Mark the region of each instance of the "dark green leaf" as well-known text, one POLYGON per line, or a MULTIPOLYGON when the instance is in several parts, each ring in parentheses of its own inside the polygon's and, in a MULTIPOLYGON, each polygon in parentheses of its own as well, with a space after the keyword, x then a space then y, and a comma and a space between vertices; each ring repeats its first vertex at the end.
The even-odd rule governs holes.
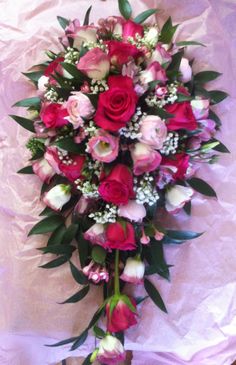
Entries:
POLYGON ((161 108, 151 107, 149 108, 148 109, 148 113, 152 115, 156 115, 160 117, 162 119, 167 119, 173 117, 174 115, 167 112, 163 109, 161 108))
POLYGON ((122 331, 118 332, 117 333, 116 331, 115 336, 122 344, 124 347, 124 332, 122 331))
POLYGON ((64 255, 71 256, 71 255, 75 249, 75 247, 74 246, 58 244, 56 245, 49 245, 45 247, 39 248, 38 249, 38 250, 43 251, 44 255, 45 254, 49 253, 59 255, 64 255))
POLYGON ((159 38, 159 42, 161 42, 167 44, 171 43, 173 37, 176 30, 178 26, 178 25, 173 26, 171 17, 169 17, 165 24, 164 23, 163 27, 161 31, 161 34, 159 38))
POLYGON ((151 253, 151 261, 149 261, 150 265, 155 267, 156 270, 154 271, 156 272, 161 276, 166 279, 169 280, 170 278, 169 266, 167 264, 164 256, 164 252, 162 243, 153 239, 151 239, 151 249, 150 247, 151 253))
POLYGON ((139 14, 139 15, 134 18, 134 22, 140 24, 142 23, 152 15, 156 13, 157 11, 157 9, 149 9, 145 11, 139 14))
POLYGON ((130 4, 128 0, 118 0, 119 8, 119 10, 121 14, 125 19, 129 19, 130 18, 132 13, 132 9, 130 4))
POLYGON ((181 42, 177 42, 176 45, 180 47, 191 46, 201 46, 206 47, 205 45, 199 42, 195 41, 179 41, 181 42))
POLYGON ((57 19, 62 28, 65 29, 69 24, 69 20, 63 17, 59 16, 57 16, 57 19))
POLYGON ((221 73, 213 71, 203 71, 201 72, 200 72, 195 75, 194 76, 194 81, 197 81, 199 83, 204 84, 210 81, 214 80, 220 76, 221 75, 222 75, 221 73))
POLYGON ((90 99, 90 101, 96 110, 97 107, 98 101, 98 94, 92 94, 89 93, 85 95, 90 99))
POLYGON ((220 118, 219 118, 210 108, 208 118, 214 120, 218 128, 222 125, 220 118))
POLYGON ((84 21, 83 24, 85 26, 89 25, 89 20, 90 14, 92 7, 93 6, 90 6, 87 11, 85 15, 84 21))
POLYGON ((66 345, 66 344, 74 342, 76 340, 77 340, 78 337, 72 337, 61 341, 54 344, 48 345, 44 345, 47 347, 54 347, 66 345))
POLYGON ((17 173, 26 174, 34 174, 34 172, 32 166, 30 165, 31 166, 27 166, 23 168, 18 171, 17 172, 17 173))
POLYGON ((62 139, 56 142, 55 141, 55 145, 69 152, 73 153, 78 154, 85 151, 83 145, 79 144, 74 142, 73 138, 68 137, 66 138, 62 139))
POLYGON ((33 121, 19 116, 13 115, 9 115, 10 117, 16 121, 19 125, 28 130, 31 132, 35 133, 35 131, 33 121))
POLYGON ((12 106, 15 107, 28 107, 26 108, 33 106, 35 106, 35 109, 39 109, 41 104, 41 99, 38 97, 31 97, 33 98, 29 98, 21 100, 17 102, 12 106))
POLYGON ((78 224, 72 224, 67 228, 62 240, 62 244, 69 244, 74 238, 78 230, 78 224))
POLYGON ((161 297, 161 296, 158 291, 155 287, 149 280, 145 278, 144 281, 144 286, 147 293, 152 300, 163 312, 167 313, 167 310, 163 301, 161 297))
POLYGON ((86 340, 88 335, 88 330, 86 329, 85 331, 81 333, 81 334, 74 343, 71 348, 70 351, 72 351, 76 349, 82 345, 86 340))
POLYGON ((98 246, 94 246, 92 250, 92 258, 95 262, 100 264, 104 264, 106 257, 107 252, 106 251, 103 247, 96 245, 98 246))
POLYGON ((72 303, 75 303, 83 299, 88 293, 90 288, 88 284, 87 286, 84 287, 78 292, 63 302, 58 304, 72 303))
POLYGON ((96 326, 96 324, 101 316, 104 310, 104 306, 101 307, 96 311, 89 324, 87 328, 89 329, 93 327, 95 324, 96 326))
POLYGON ((224 99, 228 97, 228 94, 225 92, 218 90, 213 90, 208 92, 211 100, 211 105, 214 105, 219 103, 224 100, 224 99))
POLYGON ((64 224, 62 224, 54 230, 49 239, 47 245, 49 246, 53 245, 57 245, 61 244, 63 237, 66 231, 66 228, 64 224))
POLYGON ((191 200, 186 203, 185 204, 183 208, 186 213, 186 214, 191 215, 191 200))
POLYGON ((47 207, 38 215, 41 216, 48 216, 55 215, 56 213, 55 211, 48 207, 47 207))
POLYGON ((180 93, 177 93, 178 98, 177 101, 177 102, 181 102, 188 101, 192 100, 192 97, 191 96, 180 93))
POLYGON ((91 363, 90 358, 91 360, 92 353, 88 354, 88 355, 83 362, 82 365, 90 365, 91 363))
POLYGON ((70 262, 70 267, 72 275, 76 282, 80 284, 81 285, 83 285, 87 283, 87 279, 86 277, 81 270, 79 270, 70 260, 69 264, 70 262))
POLYGON ((83 234, 80 232, 78 236, 76 238, 78 245, 78 250, 80 259, 80 263, 82 268, 86 265, 87 257, 88 259, 89 249, 89 241, 88 241, 83 238, 83 234))
POLYGON ((167 230, 166 232, 167 236, 174 239, 175 240, 190 240, 201 236, 204 233, 199 233, 191 231, 183 231, 171 230, 167 230))
POLYGON ((40 77, 44 75, 44 71, 34 71, 36 72, 23 73, 24 77, 25 76, 35 83, 37 83, 40 77))
POLYGON ((196 84, 195 82, 195 86, 194 91, 195 96, 199 96, 204 97, 208 99, 210 98, 209 92, 198 83, 196 84))
POLYGON ((94 326, 93 329, 94 333, 96 337, 101 339, 105 337, 106 333, 99 327, 98 326, 94 326))
POLYGON ((213 149, 219 152, 224 153, 230 153, 230 152, 226 146, 221 142, 215 139, 212 140, 215 141, 219 142, 219 144, 217 146, 213 147, 213 149))
POLYGON ((63 256, 59 257, 43 265, 39 266, 39 267, 43 268, 48 269, 54 268, 62 265, 68 261, 68 257, 66 256, 63 256))
POLYGON ((176 53, 172 56, 172 58, 171 62, 168 67, 167 70, 169 72, 171 71, 172 72, 174 71, 175 72, 179 71, 181 61, 184 55, 184 51, 182 51, 184 50, 180 51, 176 53))
POLYGON ((142 303, 142 302, 148 298, 148 296, 144 296, 146 297, 135 297, 136 305, 138 305, 142 303))
POLYGON ((188 180, 187 181, 190 186, 195 190, 200 193, 207 196, 213 197, 217 197, 216 193, 212 187, 206 182, 204 180, 195 177, 188 180))
POLYGON ((80 71, 80 69, 79 71, 75 65, 63 62, 61 64, 64 69, 77 80, 81 82, 82 82, 88 78, 80 71))
POLYGON ((48 233, 53 231, 64 222, 64 218, 62 216, 58 215, 54 215, 46 218, 36 224, 30 231, 28 235, 29 236, 35 234, 41 234, 48 233))

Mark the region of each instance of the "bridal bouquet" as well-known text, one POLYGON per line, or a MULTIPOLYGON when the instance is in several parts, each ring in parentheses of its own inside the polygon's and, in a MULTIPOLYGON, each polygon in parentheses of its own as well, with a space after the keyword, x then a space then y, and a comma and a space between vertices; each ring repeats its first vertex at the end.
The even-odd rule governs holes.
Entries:
POLYGON ((113 16, 99 20, 97 25, 89 23, 90 6, 82 24, 78 19, 71 21, 58 16, 59 23, 64 28, 64 36, 60 38, 61 50, 58 54, 47 50, 48 61, 35 67, 25 75, 34 83, 38 90, 36 96, 16 102, 15 106, 27 107, 28 117, 11 116, 16 122, 34 134, 29 140, 26 146, 32 153, 30 165, 20 170, 19 173, 35 173, 42 182, 41 200, 47 206, 39 216, 45 217, 30 230, 29 235, 50 233, 46 247, 39 248, 43 253, 52 257, 42 268, 50 269, 64 265, 69 265, 71 272, 79 287, 77 292, 62 303, 76 303, 86 296, 92 284, 103 286, 104 299, 83 333, 49 346, 57 346, 71 343, 73 351, 82 345, 91 331, 98 340, 95 350, 85 358, 84 365, 97 360, 104 364, 115 364, 125 359, 124 340, 124 331, 138 322, 138 305, 149 297, 165 313, 166 308, 159 292, 150 279, 155 273, 169 281, 170 266, 165 260, 163 246, 170 244, 180 244, 184 241, 198 237, 202 233, 174 230, 165 226, 165 216, 184 210, 186 214, 191 215, 191 200, 196 192, 216 198, 216 193, 208 183, 194 175, 201 163, 212 163, 216 161, 218 152, 228 152, 227 148, 214 137, 221 124, 211 107, 226 98, 227 93, 217 90, 205 90, 205 84, 219 76, 218 72, 205 70, 194 75, 192 71, 193 62, 187 59, 184 54, 186 46, 204 46, 197 41, 174 41, 176 28, 170 17, 161 29, 153 21, 149 24, 143 23, 156 13, 157 9, 150 9, 133 18, 131 6, 127 0, 119 0, 119 8, 122 16, 113 16), (123 292, 124 284, 143 285, 147 294, 143 297, 136 297, 129 293, 130 287, 123 292), (77 255, 81 266, 75 265, 77 255))

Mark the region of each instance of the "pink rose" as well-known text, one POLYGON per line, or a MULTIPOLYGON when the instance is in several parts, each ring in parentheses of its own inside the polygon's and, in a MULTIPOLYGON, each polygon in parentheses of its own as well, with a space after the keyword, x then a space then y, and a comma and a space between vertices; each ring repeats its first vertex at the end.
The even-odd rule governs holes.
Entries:
POLYGON ((146 172, 150 172, 155 170, 160 164, 162 159, 160 153, 152 149, 149 145, 142 143, 136 143, 131 149, 131 154, 133 161, 134 165, 133 167, 133 171, 135 175, 140 175, 146 172))
POLYGON ((144 31, 143 26, 134 22, 131 20, 127 20, 123 25, 123 32, 122 34, 124 39, 126 39, 129 37, 131 37, 135 39, 137 34, 143 37, 144 31))
POLYGON ((101 80, 105 78, 108 74, 110 69, 110 59, 107 54, 103 52, 100 48, 94 48, 89 51, 82 57, 80 59, 77 65, 77 68, 84 73, 90 78, 92 79, 101 80))
POLYGON ((32 167, 34 172, 41 180, 42 181, 47 183, 48 184, 53 176, 55 175, 55 171, 45 158, 43 158, 34 162, 33 161, 32 167))
POLYGON ((73 182, 78 179, 82 177, 82 172, 86 158, 85 156, 81 156, 77 155, 68 160, 66 159, 61 161, 59 167, 59 168, 63 174, 69 181, 73 182))
POLYGON ((165 83, 167 80, 166 74, 165 70, 161 67, 160 63, 155 61, 156 62, 152 62, 147 68, 147 69, 141 72, 140 79, 142 84, 147 84, 150 82, 158 80, 159 81, 163 83, 165 83))
POLYGON ((189 60, 185 58, 182 58, 181 61, 179 70, 181 74, 180 80, 184 83, 186 83, 190 81, 192 77, 192 69, 190 65, 189 64, 189 60))
POLYGON ((114 136, 103 130, 99 130, 97 135, 91 138, 88 142, 88 152, 91 153, 93 159, 96 160, 107 163, 112 161, 115 160, 118 155, 119 149, 119 138, 114 136))
POLYGON ((54 103, 49 103, 47 102, 43 104, 40 114, 40 116, 43 122, 47 128, 54 128, 61 127, 67 124, 68 124, 68 120, 65 118, 69 115, 68 114, 67 110, 60 104, 54 103))
POLYGON ((96 223, 88 229, 84 234, 84 239, 85 239, 89 241, 93 244, 101 245, 102 246, 105 244, 106 240, 105 233, 105 229, 103 224, 96 223))
POLYGON ((141 222, 146 215, 146 210, 143 204, 139 204, 134 200, 129 200, 127 204, 123 205, 120 206, 118 210, 118 216, 123 217, 135 222, 141 222))
POLYGON ((195 99, 190 102, 191 104, 192 110, 194 115, 196 119, 197 120, 201 119, 205 119, 207 118, 209 113, 209 109, 210 103, 208 99, 202 99, 198 98, 200 99, 195 99))
POLYGON ((58 155, 58 151, 56 147, 55 147, 49 146, 51 147, 47 147, 47 149, 44 155, 44 157, 47 161, 50 164, 57 174, 61 174, 61 172, 59 168, 60 160, 58 155))
POLYGON ((166 51, 166 49, 162 46, 164 45, 158 44, 155 49, 153 53, 152 52, 151 62, 157 61, 158 62, 161 64, 164 64, 171 61, 171 57, 172 58, 170 53, 166 51))
POLYGON ((180 209, 184 207, 185 203, 186 203, 191 200, 192 194, 193 196, 193 191, 191 188, 180 185, 175 185, 170 188, 167 191, 165 195, 166 203, 165 201, 165 206, 167 211, 174 214, 178 212, 180 209))
POLYGON ((172 176, 174 180, 181 180, 185 178, 186 177, 186 173, 189 166, 189 162, 190 156, 188 155, 183 152, 179 153, 175 153, 174 158, 164 157, 163 156, 161 165, 168 168, 168 167, 173 171, 173 175, 172 176))
MULTIPOLYGON (((80 23, 79 19, 75 19, 75 20, 70 22, 68 26, 66 27, 65 32, 67 37, 73 39, 73 47, 80 49, 82 43, 87 42, 96 42, 97 40, 97 28, 94 26, 89 26, 91 25, 85 26, 81 26, 80 23)), ((66 44, 69 42, 62 42, 66 44)))
POLYGON ((70 123, 72 123, 74 128, 76 129, 77 128, 83 124, 83 119, 81 118, 89 118, 94 114, 95 110, 89 99, 86 95, 79 91, 80 92, 73 92, 72 94, 68 99, 66 103, 66 107, 69 114, 69 119, 70 123))
POLYGON ((111 64, 119 68, 130 61, 135 60, 135 62, 138 58, 143 57, 143 52, 134 45, 127 43, 114 40, 111 40, 106 42, 108 49, 109 53, 108 54, 110 58, 111 62, 111 64))
POLYGON ((141 137, 138 138, 140 142, 146 143, 147 144, 155 149, 161 149, 165 140, 167 136, 167 128, 164 121, 162 121, 160 117, 153 115, 148 115, 142 120, 140 129, 141 137))

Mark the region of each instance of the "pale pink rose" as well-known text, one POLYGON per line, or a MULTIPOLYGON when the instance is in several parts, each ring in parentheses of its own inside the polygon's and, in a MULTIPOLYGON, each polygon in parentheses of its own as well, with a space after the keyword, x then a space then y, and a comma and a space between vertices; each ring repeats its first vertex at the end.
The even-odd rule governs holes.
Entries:
POLYGON ((47 147, 47 149, 44 155, 44 157, 47 161, 52 167, 57 174, 61 174, 61 170, 59 168, 60 160, 58 155, 58 151, 56 147, 55 147, 49 146, 51 147, 47 147))
POLYGON ((126 263, 122 274, 120 277, 123 281, 135 284, 142 284, 145 271, 145 266, 141 259, 137 257, 129 257, 126 261, 126 263))
POLYGON ((91 25, 86 26, 82 26, 80 25, 80 21, 77 19, 73 20, 75 21, 70 22, 70 24, 66 27, 65 32, 67 37, 73 39, 73 47, 80 49, 82 43, 87 42, 93 42, 91 43, 97 42, 97 28, 94 26, 89 26, 91 25))
POLYGON ((196 119, 197 120, 201 119, 205 119, 207 118, 209 113, 209 109, 210 103, 208 99, 204 99, 198 98, 200 99, 195 99, 190 102, 191 104, 192 110, 194 115, 196 119))
POLYGON ((103 246, 106 240, 105 235, 105 230, 104 225, 99 223, 96 223, 88 229, 84 234, 84 238, 89 241, 93 243, 93 244, 97 244, 103 246))
POLYGON ((184 207, 185 203, 186 203, 191 200, 191 198, 194 192, 190 187, 186 187, 181 185, 175 185, 170 188, 167 191, 165 195, 166 202, 165 203, 166 210, 171 213, 177 213, 180 209, 184 207))
POLYGON ((115 160, 118 155, 119 149, 119 138, 114 136, 103 130, 99 130, 97 134, 88 141, 88 152, 91 153, 93 159, 96 160, 107 163, 112 161, 115 160))
POLYGON ((133 167, 133 171, 135 175, 140 175, 146 172, 150 172, 155 170, 160 164, 162 159, 160 153, 151 148, 149 145, 142 143, 136 143, 131 149, 131 154, 133 161, 134 165, 133 167))
POLYGON ((101 80, 105 78, 108 74, 110 69, 110 60, 107 54, 103 52, 100 48, 94 48, 89 51, 82 57, 80 59, 77 65, 77 68, 88 76, 89 78, 97 80, 101 80))
POLYGON ((72 123, 75 130, 83 124, 83 119, 81 118, 89 118, 94 114, 95 110, 90 100, 86 95, 79 91, 80 92, 73 92, 71 96, 67 99, 66 106, 69 116, 68 120, 72 123))
POLYGON ((164 141, 166 140, 167 134, 167 128, 164 121, 159 117, 154 115, 148 115, 142 119, 141 126, 139 131, 141 135, 142 136, 138 138, 140 142, 147 144, 155 149, 161 149, 163 146, 164 141))
POLYGON ((161 67, 160 63, 155 61, 156 62, 152 62, 147 68, 147 69, 141 72, 140 79, 141 83, 145 85, 149 83, 150 82, 158 80, 164 83, 167 81, 166 73, 164 69, 161 67))
POLYGON ((41 181, 45 182, 48 184, 53 176, 55 175, 55 171, 45 158, 42 158, 42 159, 35 161, 32 165, 33 170, 36 175, 41 179, 41 181))
POLYGON ((153 52, 151 57, 150 62, 158 61, 161 65, 171 61, 171 57, 172 58, 170 53, 166 51, 166 50, 163 45, 159 44, 158 44, 153 52))
POLYGON ((192 77, 192 69, 189 63, 189 60, 185 58, 182 58, 181 61, 179 71, 181 73, 180 80, 181 81, 184 83, 186 83, 190 81, 192 77))
POLYGON ((123 205, 120 206, 118 210, 118 216, 123 217, 135 222, 141 222, 146 215, 146 210, 143 204, 140 204, 138 203, 134 200, 129 200, 129 201, 127 204, 123 205))
POLYGON ((58 211, 60 211, 65 204, 70 200, 71 196, 71 186, 69 185, 60 184, 55 186, 54 187, 44 194, 43 199, 42 199, 44 203, 52 209, 58 211))
POLYGON ((107 365, 115 365, 119 363, 124 361, 126 356, 124 348, 121 342, 115 337, 114 337, 108 333, 100 342, 98 350, 96 354, 97 360, 101 363, 107 365))

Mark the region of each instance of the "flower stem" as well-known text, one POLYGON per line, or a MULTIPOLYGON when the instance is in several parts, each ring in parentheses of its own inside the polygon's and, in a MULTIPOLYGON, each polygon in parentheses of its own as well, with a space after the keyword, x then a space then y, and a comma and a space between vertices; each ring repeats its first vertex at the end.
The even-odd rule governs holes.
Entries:
POLYGON ((119 274, 119 250, 117 249, 115 253, 115 272, 114 285, 115 295, 120 295, 120 291, 119 274))

